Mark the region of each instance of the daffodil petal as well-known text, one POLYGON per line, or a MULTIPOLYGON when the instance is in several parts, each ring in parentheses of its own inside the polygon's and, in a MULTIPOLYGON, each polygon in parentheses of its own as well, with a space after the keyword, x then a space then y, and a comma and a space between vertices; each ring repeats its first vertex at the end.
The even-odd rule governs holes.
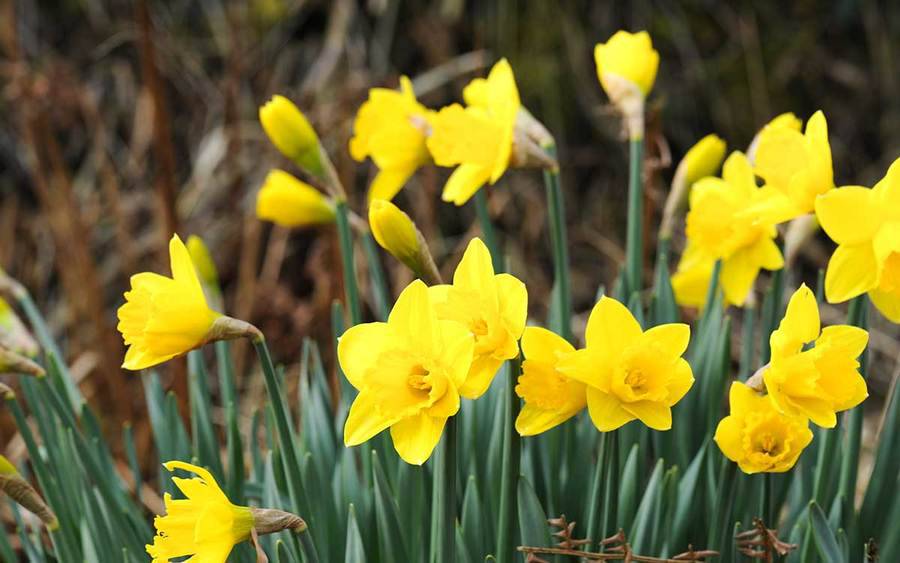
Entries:
POLYGON ((869 296, 877 309, 889 320, 894 323, 900 323, 900 292, 887 292, 876 288, 869 291, 869 296))
POLYGON ((411 465, 422 465, 430 456, 439 441, 447 418, 436 418, 423 413, 418 415, 402 419, 391 426, 391 436, 395 449, 402 459, 411 465))
POLYGON ((838 246, 831 258, 827 267, 825 279, 825 293, 827 300, 831 303, 840 303, 862 294, 873 288, 877 284, 878 267, 874 250, 872 244, 868 243, 857 245, 842 245, 838 246))
POLYGON ((376 358, 385 345, 389 338, 389 329, 386 323, 377 322, 356 325, 348 329, 338 340, 337 352, 340 365, 348 381, 358 390, 364 388, 365 374, 373 365, 376 358))
POLYGON ((542 433, 568 420, 577 414, 579 410, 561 411, 542 409, 532 404, 526 403, 522 408, 516 420, 515 425, 516 431, 523 436, 530 436, 542 433))
POLYGON ((521 344, 523 354, 527 359, 549 364, 554 364, 562 357, 575 352, 575 348, 567 341, 553 332, 541 327, 526 327, 522 336, 521 344))
POLYGON ((519 339, 522 335, 526 324, 528 308, 528 297, 525 284, 513 276, 505 273, 496 275, 495 279, 499 304, 499 308, 507 329, 514 339, 519 339))
POLYGON ((396 422, 398 417, 382 412, 378 405, 375 395, 366 391, 359 393, 352 403, 344 428, 344 442, 347 447, 358 445, 367 441, 396 422))
POLYGON ((594 307, 590 314, 587 324, 585 335, 587 345, 591 348, 598 348, 612 352, 619 352, 642 335, 642 330, 636 319, 624 305, 614 299, 604 296, 594 307))
POLYGON ((465 204, 489 179, 491 175, 491 169, 475 164, 464 163, 458 166, 450 176, 442 192, 442 200, 446 202, 451 202, 458 206, 465 204))
POLYGON ((616 429, 637 417, 624 409, 619 401, 610 394, 605 393, 589 386, 587 389, 587 403, 590 417, 597 429, 603 432, 608 432, 616 429))
POLYGON ((653 401, 644 400, 628 403, 622 403, 622 408, 639 419, 646 425, 653 429, 663 431, 671 429, 672 424, 671 409, 668 405, 653 401))
POLYGON ((863 243, 872 239, 880 225, 881 211, 872 190, 859 186, 847 186, 832 190, 817 197, 815 204, 816 216, 823 229, 833 241, 840 245, 855 245, 863 243))

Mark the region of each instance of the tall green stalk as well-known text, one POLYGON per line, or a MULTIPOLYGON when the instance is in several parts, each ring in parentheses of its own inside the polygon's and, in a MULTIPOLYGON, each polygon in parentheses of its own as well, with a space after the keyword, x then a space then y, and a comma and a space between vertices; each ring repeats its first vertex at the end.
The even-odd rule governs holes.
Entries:
MULTIPOLYGON (((560 335, 568 341, 572 342, 571 319, 571 285, 569 271, 569 260, 564 199, 561 188, 558 168, 544 169, 543 174, 547 198, 547 205, 554 264, 554 268, 556 307, 559 323, 560 335)), ((556 145, 551 143, 542 146, 548 155, 555 160, 557 154, 556 145)))
POLYGON ((475 193, 474 198, 477 216, 484 240, 485 244, 488 248, 491 254, 494 269, 496 274, 503 271, 503 262, 493 224, 489 214, 486 188, 481 188, 475 193))
POLYGON ((518 416, 520 406, 515 391, 516 379, 520 372, 521 360, 520 356, 509 362, 509 368, 508 379, 504 396, 504 434, 502 458, 500 508, 497 551, 496 555, 498 563, 512 563, 515 559, 515 531, 518 523, 517 504, 517 495, 520 467, 520 453, 521 449, 520 438, 515 429, 515 421, 518 416))
POLYGON ((336 206, 336 223, 342 261, 344 283, 348 308, 352 325, 359 324, 362 320, 361 308, 353 255, 353 239, 348 217, 349 211, 345 200, 339 200, 336 206))
POLYGON ((625 283, 627 290, 624 295, 630 295, 641 290, 642 284, 643 248, 643 190, 642 173, 643 151, 643 137, 635 139, 631 139, 629 147, 629 179, 626 247, 626 270, 625 283))
POLYGON ((453 563, 457 562, 456 551, 456 522, 457 440, 457 424, 456 417, 450 417, 446 424, 439 454, 436 458, 436 463, 434 479, 437 485, 434 489, 435 496, 433 500, 432 517, 438 519, 435 528, 437 534, 433 561, 437 563, 453 563))

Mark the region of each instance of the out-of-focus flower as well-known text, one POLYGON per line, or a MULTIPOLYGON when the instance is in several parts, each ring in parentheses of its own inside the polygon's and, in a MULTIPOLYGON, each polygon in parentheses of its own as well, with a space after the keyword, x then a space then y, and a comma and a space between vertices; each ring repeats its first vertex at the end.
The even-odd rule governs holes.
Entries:
POLYGON ((13 464, 5 457, 0 454, 0 490, 7 494, 11 499, 39 517, 50 531, 58 529, 58 521, 55 515, 35 489, 19 473, 13 464))
POLYGON ((594 55, 598 79, 610 99, 625 116, 631 139, 639 139, 643 137, 643 112, 644 100, 654 85, 659 63, 659 54, 653 47, 651 38, 645 30, 634 34, 620 29, 605 43, 595 45, 594 55))
POLYGON ((702 178, 714 175, 721 165, 725 155, 726 142, 714 134, 708 134, 689 149, 677 167, 673 178, 671 187, 665 203, 660 229, 660 238, 665 239, 671 237, 676 215, 680 214, 692 185, 702 178))
POLYGON ((755 160, 756 150, 758 146, 761 135, 765 130, 781 127, 785 127, 798 132, 802 131, 802 121, 794 114, 790 112, 786 112, 777 116, 771 120, 761 129, 757 133, 754 137, 747 151, 747 156, 752 164, 755 160))
POLYGON ((875 305, 884 316, 895 323, 900 323, 900 158, 893 162, 884 178, 872 190, 857 186, 849 186, 830 191, 816 199, 816 214, 824 230, 838 245, 828 264, 825 282, 826 299, 832 303, 842 302, 867 292, 875 305))
POLYGON ((166 361, 212 341, 243 337, 260 337, 259 331, 245 322, 222 315, 209 308, 199 280, 196 268, 187 249, 178 236, 174 234, 169 244, 172 278, 149 272, 142 272, 131 277, 131 290, 125 293, 126 303, 118 309, 118 328, 128 348, 122 367, 132 370, 140 370, 166 361))
POLYGON ((516 420, 515 426, 518 433, 524 436, 540 434, 564 422, 582 410, 587 405, 585 384, 569 378, 559 371, 557 367, 560 361, 575 352, 575 348, 564 339, 552 332, 538 327, 526 327, 521 342, 523 354, 525 358, 515 391, 524 400, 524 404, 516 420))
POLYGON ((426 286, 421 280, 414 280, 399 296, 386 322, 365 323, 350 328, 340 338, 338 344, 338 360, 348 380, 359 392, 350 409, 344 428, 344 440, 346 447, 361 444, 389 427, 394 446, 403 461, 420 466, 428 459, 439 440, 447 419, 459 412, 459 389, 464 383, 472 361, 474 342, 473 336, 466 326, 454 321, 439 319, 426 286))
POLYGON ((658 430, 669 430, 672 424, 671 409, 690 389, 694 381, 690 365, 682 358, 690 340, 690 327, 685 324, 665 324, 643 331, 635 318, 626 307, 614 299, 602 297, 589 316, 585 335, 586 347, 562 359, 557 369, 567 377, 587 384, 587 405, 592 420, 599 431, 612 431, 632 420, 638 419, 649 427, 658 430))
POLYGON ((468 108, 455 103, 442 109, 432 120, 432 132, 427 141, 427 146, 436 164, 448 167, 457 166, 445 185, 442 196, 443 200, 461 205, 467 201, 486 183, 494 184, 504 173, 510 164, 517 118, 521 105, 512 69, 505 58, 495 64, 486 80, 477 78, 463 91, 468 108))
POLYGON ((403 187, 415 171, 432 160, 426 145, 426 135, 430 129, 430 121, 435 113, 416 101, 411 82, 406 76, 401 76, 400 91, 382 88, 370 89, 368 100, 361 105, 354 122, 354 135, 349 144, 351 156, 359 162, 370 156, 379 170, 369 190, 369 202, 378 199, 391 200, 403 187))
POLYGON ((772 356, 769 366, 763 370, 763 378, 767 392, 777 410, 789 415, 807 417, 820 426, 830 428, 836 426, 836 413, 854 407, 862 402, 868 395, 865 381, 859 372, 858 358, 866 347, 868 335, 864 329, 847 325, 830 326, 821 331, 818 307, 814 294, 806 285, 802 285, 791 297, 785 315, 778 328, 770 337, 772 356), (813 348, 804 351, 804 346, 814 342, 813 348))
POLYGON ((173 481, 186 498, 174 500, 168 492, 164 498, 166 513, 153 519, 156 533, 152 544, 145 547, 153 563, 165 563, 174 558, 189 557, 189 561, 201 561, 209 563, 225 563, 234 546, 249 539, 254 528, 260 535, 285 530, 304 531, 307 525, 297 516, 280 510, 251 508, 231 503, 210 473, 202 467, 179 461, 170 461, 163 465, 169 472, 179 469, 193 473, 198 476, 189 479, 173 477, 173 481))
POLYGON ((749 474, 763 472, 785 472, 793 467, 803 450, 812 441, 812 434, 804 417, 784 414, 776 410, 772 402, 741 382, 733 382, 729 393, 730 415, 721 420, 716 430, 714 439, 725 456, 738 464, 742 471, 749 474))
POLYGON ((479 238, 474 238, 470 242, 454 274, 453 284, 432 286, 429 291, 439 317, 459 322, 468 328, 474 336, 474 357, 466 379, 458 389, 461 396, 472 399, 480 397, 487 389, 503 362, 516 357, 519 353, 518 340, 524 331, 527 314, 527 293, 525 285, 518 279, 508 273, 495 274, 489 250, 479 238))
POLYGON ((374 199, 369 206, 369 222, 372 233, 377 243, 400 261, 412 269, 417 270, 420 243, 416 228, 409 216, 389 201, 382 199, 374 199))
POLYGON ((257 196, 256 211, 258 219, 271 221, 283 227, 302 227, 334 223, 335 217, 335 207, 330 199, 312 186, 281 170, 274 169, 269 172, 261 189, 257 196))
POLYGON ((271 141, 279 151, 308 173, 317 177, 324 177, 324 168, 321 158, 320 143, 315 131, 299 108, 284 96, 276 95, 259 109, 259 119, 266 133, 271 141))
POLYGON ((832 161, 826 118, 819 110, 808 120, 804 135, 794 129, 792 120, 785 118, 777 124, 768 126, 761 132, 755 149, 754 168, 757 175, 764 179, 765 184, 762 190, 765 195, 758 203, 748 210, 749 214, 763 216, 767 222, 780 223, 813 211, 816 197, 834 188, 832 161))
POLYGON ((774 224, 748 214, 744 211, 758 202, 766 195, 757 187, 752 169, 743 153, 736 151, 725 162, 722 179, 710 177, 702 179, 695 184, 690 194, 690 210, 687 216, 688 249, 672 281, 677 301, 683 305, 695 306, 699 287, 709 285, 700 283, 701 274, 713 270, 712 265, 717 259, 722 261, 720 283, 727 302, 741 306, 746 300, 760 269, 776 270, 783 267, 783 256, 774 241, 777 234, 774 224))
POLYGON ((29 357, 35 357, 40 351, 39 346, 24 324, 6 300, 0 297, 0 345, 18 354, 29 357))
POLYGON ((202 238, 196 235, 190 235, 186 242, 186 247, 197 272, 200 282, 211 308, 221 310, 223 303, 219 282, 218 272, 208 248, 202 238))

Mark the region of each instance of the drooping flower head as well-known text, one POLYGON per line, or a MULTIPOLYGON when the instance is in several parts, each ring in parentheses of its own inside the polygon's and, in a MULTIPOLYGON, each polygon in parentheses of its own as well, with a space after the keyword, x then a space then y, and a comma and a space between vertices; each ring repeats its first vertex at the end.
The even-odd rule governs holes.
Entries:
POLYGON ((426 136, 435 112, 428 109, 417 101, 409 78, 401 76, 400 91, 382 88, 370 89, 368 100, 361 105, 354 122, 354 135, 350 142, 349 149, 352 157, 359 162, 370 156, 379 170, 369 190, 369 201, 376 199, 391 200, 402 188, 416 170, 431 160, 426 144, 426 136))
POLYGON ((626 307, 614 299, 603 297, 595 306, 590 315, 585 333, 586 347, 562 359, 558 367, 559 371, 571 379, 582 382, 587 385, 587 405, 592 420, 599 431, 612 431, 635 419, 656 430, 669 430, 672 424, 671 409, 690 389, 694 381, 690 365, 682 358, 690 339, 689 325, 677 323, 660 325, 645 331, 626 307))
POLYGON ((643 137, 643 111, 644 101, 654 85, 659 63, 659 53, 653 48, 651 38, 645 30, 634 34, 620 29, 605 43, 595 45, 594 55, 598 79, 611 100, 625 116, 631 139, 639 139, 643 137))
POLYGON ((293 102, 283 96, 275 95, 270 101, 259 108, 259 119, 268 137, 280 152, 312 176, 322 177, 324 173, 319 140, 315 131, 305 116, 293 102))
POLYGON ((465 88, 464 95, 467 107, 456 104, 441 109, 432 122, 433 130, 427 141, 427 146, 436 164, 447 167, 457 166, 444 187, 442 199, 460 205, 464 204, 486 183, 494 184, 504 173, 510 164, 516 123, 521 104, 512 69, 506 59, 501 59, 494 66, 486 79, 475 79, 465 88))
POLYGON ((525 358, 515 391, 524 400, 524 404, 516 420, 515 426, 518 433, 524 436, 540 434, 564 422, 586 407, 586 386, 582 382, 569 378, 557 369, 560 362, 575 352, 575 348, 563 338, 548 330, 537 327, 526 327, 522 337, 522 351, 525 358))
POLYGON ((154 563, 167 563, 173 558, 190 557, 190 561, 201 561, 211 563, 224 563, 235 545, 249 539, 254 523, 254 516, 250 508, 232 504, 221 489, 212 475, 204 468, 178 461, 171 461, 163 465, 169 471, 180 469, 196 474, 194 478, 172 477, 173 481, 186 498, 174 500, 168 492, 164 498, 166 514, 154 518, 156 534, 151 545, 145 546, 154 563))
POLYGON ((778 411, 767 397, 758 394, 744 383, 733 382, 729 394, 730 414, 718 423, 714 439, 725 456, 738 464, 742 471, 749 474, 763 472, 785 472, 793 467, 803 450, 811 441, 813 436, 804 417, 785 414, 778 411))
POLYGON ((765 195, 757 186, 751 166, 743 153, 735 150, 724 163, 722 178, 707 177, 700 180, 692 188, 686 230, 688 245, 672 281, 677 301, 682 305, 702 307, 715 261, 722 260, 720 282, 727 302, 742 306, 750 292, 760 269, 777 270, 784 264, 781 252, 774 241, 777 233, 773 223, 746 213, 746 209, 758 203, 765 195))
POLYGON ((495 275, 489 250, 479 238, 472 238, 454 274, 452 285, 439 285, 429 288, 437 313, 441 318, 454 320, 467 327, 475 337, 474 356, 470 370, 459 391, 463 397, 474 399, 480 397, 487 389, 503 362, 519 355, 518 341, 524 331, 527 314, 527 293, 525 285, 512 275, 503 273, 495 275))
POLYGON ((474 341, 472 334, 465 325, 449 320, 439 320, 427 288, 422 281, 416 280, 403 290, 393 308, 387 321, 361 324, 348 329, 338 341, 338 358, 342 369, 348 380, 359 392, 350 409, 344 428, 344 441, 347 446, 359 445, 389 427, 395 449, 403 460, 411 464, 420 465, 428 459, 439 440, 447 418, 456 414, 460 406, 459 389, 464 384, 472 360, 474 341))
POLYGON ((256 211, 258 219, 267 220, 284 227, 303 227, 333 223, 335 219, 335 206, 329 198, 312 186, 281 170, 275 169, 269 172, 261 189, 257 196, 256 211))
POLYGON ((118 309, 118 327, 128 348, 123 365, 126 369, 139 370, 164 362, 203 344, 217 319, 222 316, 208 307, 195 267, 185 246, 177 235, 173 235, 169 245, 172 274, 171 278, 149 272, 142 272, 131 277, 131 290, 125 293, 126 303, 118 309))
POLYGON ((884 316, 895 323, 900 323, 900 158, 893 162, 884 178, 872 190, 857 186, 847 186, 829 192, 816 200, 816 215, 824 230, 838 245, 828 264, 825 282, 826 299, 832 303, 842 302, 867 292, 875 305, 884 316))
POLYGON ((789 415, 807 417, 819 426, 831 428, 836 425, 836 413, 857 406, 868 396, 865 381, 858 371, 860 366, 858 359, 868 343, 868 333, 860 328, 847 325, 838 325, 821 328, 817 302, 812 292, 806 285, 802 285, 791 297, 785 315, 778 328, 770 337, 771 361, 763 373, 766 390, 776 409, 789 415), (813 348, 804 351, 804 346, 813 343, 813 348))
POLYGON ((756 143, 754 163, 755 172, 765 181, 764 191, 765 196, 753 211, 774 223, 780 223, 814 211, 816 197, 834 188, 832 161, 826 118, 819 110, 808 120, 804 134, 793 128, 789 118, 763 129, 756 143))

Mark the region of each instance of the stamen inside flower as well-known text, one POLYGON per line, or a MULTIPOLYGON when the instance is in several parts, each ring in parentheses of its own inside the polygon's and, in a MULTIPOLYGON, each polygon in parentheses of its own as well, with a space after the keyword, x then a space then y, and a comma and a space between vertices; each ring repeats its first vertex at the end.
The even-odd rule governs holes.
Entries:
POLYGON ((889 293, 900 292, 900 252, 893 252, 886 258, 881 274, 880 289, 889 293))
POLYGON ((430 391, 432 387, 430 380, 429 379, 430 372, 421 365, 418 364, 413 366, 410 373, 407 378, 407 384, 412 388, 417 390, 430 391))

